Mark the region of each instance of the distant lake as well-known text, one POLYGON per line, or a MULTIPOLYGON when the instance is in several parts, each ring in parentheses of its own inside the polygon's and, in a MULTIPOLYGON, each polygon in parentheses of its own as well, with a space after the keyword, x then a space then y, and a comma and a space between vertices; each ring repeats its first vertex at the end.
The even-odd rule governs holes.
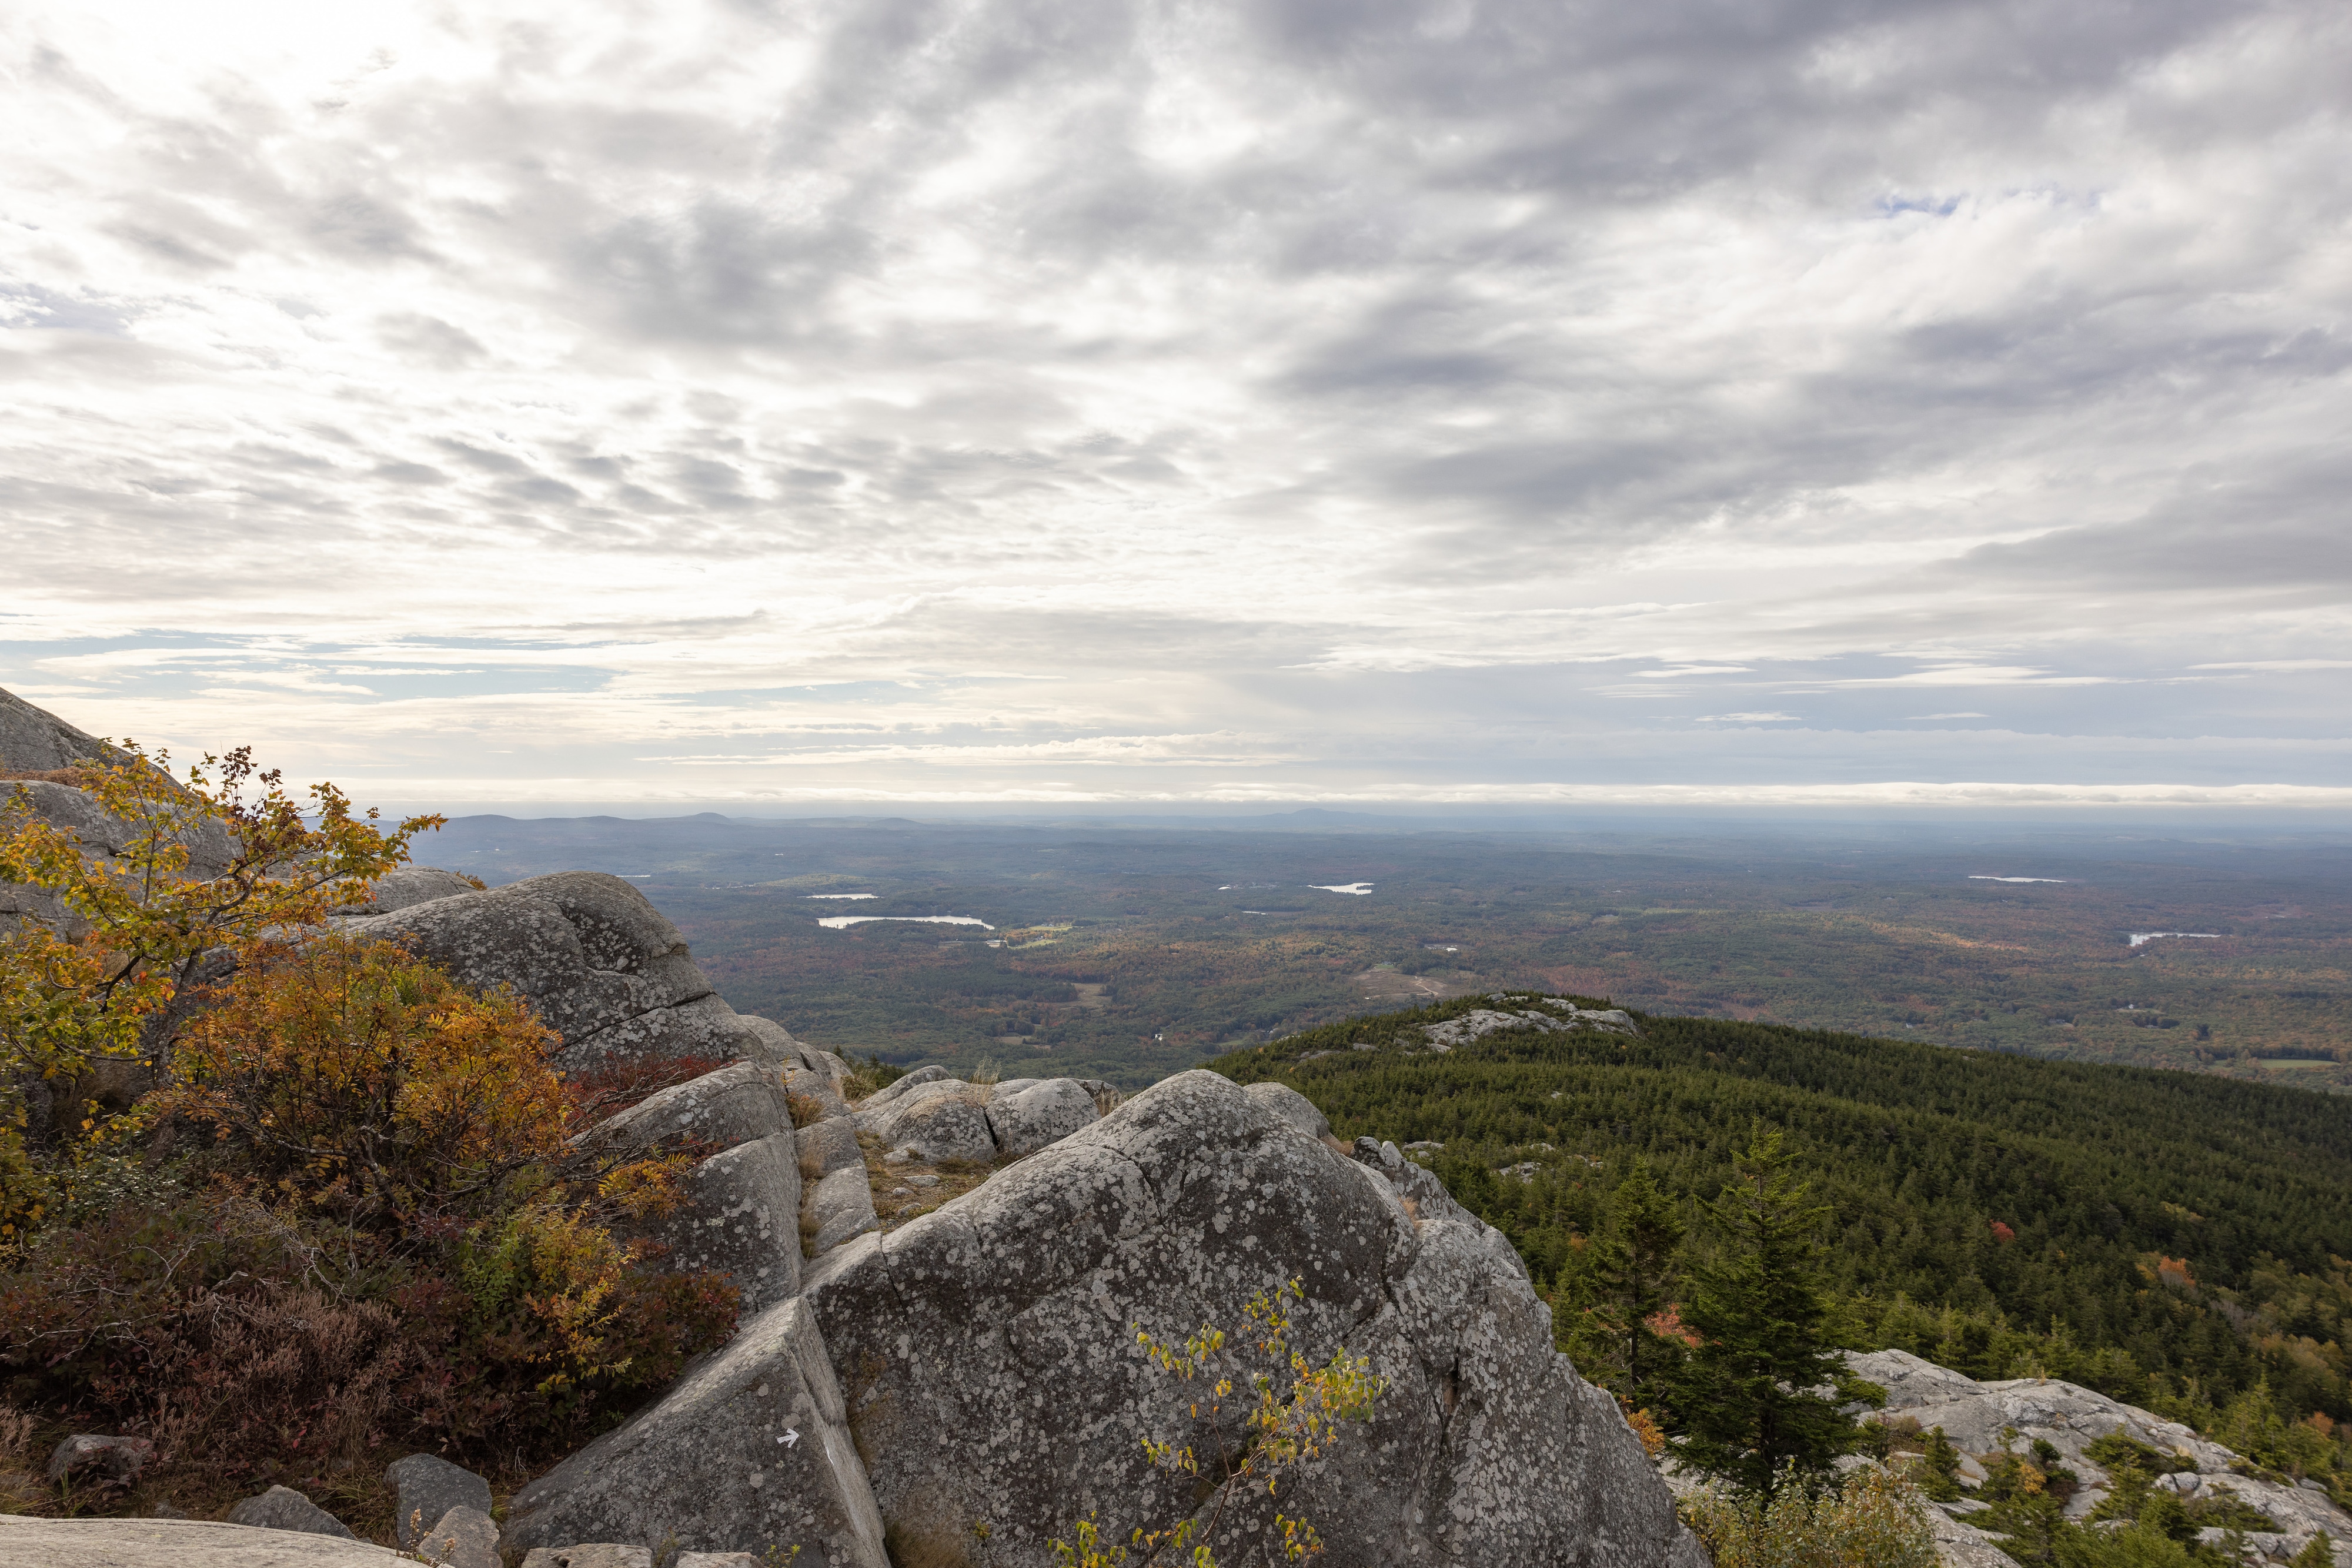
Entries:
POLYGON ((1360 896, 1370 894, 1375 884, 1369 882, 1357 882, 1344 884, 1310 884, 1316 891, 1328 891, 1337 894, 1360 896))
POLYGON ((802 895, 804 899, 824 900, 870 900, 879 896, 869 893, 852 893, 848 894, 837 894, 802 895))
POLYGON ((881 921, 895 921, 972 925, 992 930, 994 926, 974 917, 956 916, 877 916, 844 915, 822 918, 816 923, 826 928, 840 929, 866 922, 881 921))

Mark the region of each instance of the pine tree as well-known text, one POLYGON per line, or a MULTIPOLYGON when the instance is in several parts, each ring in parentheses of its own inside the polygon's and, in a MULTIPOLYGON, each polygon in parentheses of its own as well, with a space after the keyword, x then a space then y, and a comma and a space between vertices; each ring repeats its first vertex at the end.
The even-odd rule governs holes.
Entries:
POLYGON ((2288 1564, 2288 1568, 2334 1568, 2333 1544, 2326 1531, 2323 1530, 2317 1532, 2306 1545, 2297 1552, 2288 1564))
POLYGON ((1663 1410, 1684 1348, 1681 1339, 1660 1334, 1650 1322, 1672 1303, 1685 1226, 1674 1202, 1657 1187, 1645 1160, 1637 1156, 1630 1174, 1612 1194, 1606 1228, 1590 1244, 1583 1284, 1586 1308, 1570 1336, 1570 1349, 1580 1369, 1635 1409, 1663 1410))
POLYGON ((1839 1410, 1839 1399, 1862 1396, 1864 1390, 1828 1343, 1829 1308, 1819 1277, 1815 1238, 1829 1211, 1809 1201, 1809 1186, 1798 1179, 1780 1133, 1759 1128, 1710 1213, 1717 1236, 1717 1255, 1691 1273, 1683 1319, 1701 1339, 1685 1362, 1675 1402, 1684 1429, 1674 1444, 1678 1458, 1759 1493, 1769 1494, 1790 1474, 1809 1483, 1861 1440, 1856 1426, 1839 1410))

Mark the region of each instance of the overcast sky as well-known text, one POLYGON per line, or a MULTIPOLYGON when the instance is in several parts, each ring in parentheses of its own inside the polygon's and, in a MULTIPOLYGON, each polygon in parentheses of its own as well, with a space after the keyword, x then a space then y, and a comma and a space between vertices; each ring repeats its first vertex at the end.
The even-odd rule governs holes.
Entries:
POLYGON ((289 771, 406 802, 698 800, 740 810, 847 800, 2099 800, 2352 802, 2352 7, 2285 5, 1295 0, 1260 5, 996 4, 123 5, 17 0, 0 14, 0 683, 95 731, 196 748, 250 741, 289 771))

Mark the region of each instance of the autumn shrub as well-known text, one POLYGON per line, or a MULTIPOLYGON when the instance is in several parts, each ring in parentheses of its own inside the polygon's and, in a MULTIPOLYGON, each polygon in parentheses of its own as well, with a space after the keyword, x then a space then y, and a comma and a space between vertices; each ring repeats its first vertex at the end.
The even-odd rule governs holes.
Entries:
POLYGON ((514 995, 475 991, 399 947, 334 930, 325 917, 359 901, 425 821, 383 835, 321 786, 310 817, 238 754, 220 779, 117 770, 92 791, 135 830, 128 853, 95 854, 19 809, 0 821, 0 876, 45 890, 73 915, 57 929, 25 922, 0 945, 0 1084, 79 1084, 95 1064, 135 1064, 147 1091, 26 1139, 23 1094, 0 1100, 0 1221, 15 1225, 0 1255, 0 1401, 90 1429, 136 1432, 158 1442, 156 1473, 201 1474, 208 1483, 326 1479, 383 1461, 385 1446, 429 1447, 488 1464, 544 1462, 611 1424, 732 1332, 738 1295, 721 1278, 664 1273, 651 1233, 698 1149, 580 1148, 573 1129, 701 1070, 697 1062, 644 1064, 568 1080, 556 1064, 561 1040, 514 995), (185 852, 212 823, 234 848, 226 873, 195 876, 185 852))
POLYGON ((298 943, 252 946, 212 1008, 189 1024, 173 1058, 177 1081, 146 1102, 152 1114, 186 1118, 235 1155, 235 1168, 277 1196, 363 1232, 398 1234, 498 1211, 562 1152, 569 1112, 553 1059, 561 1040, 512 995, 472 993, 445 973, 392 946, 328 932, 298 943))
POLYGON ((1877 1465, 1855 1467, 1839 1485, 1811 1491, 1790 1473, 1769 1497, 1717 1484, 1681 1500, 1678 1511, 1707 1548, 1717 1568, 1931 1568, 1937 1558, 1932 1532, 1920 1499, 1900 1477, 1877 1465))

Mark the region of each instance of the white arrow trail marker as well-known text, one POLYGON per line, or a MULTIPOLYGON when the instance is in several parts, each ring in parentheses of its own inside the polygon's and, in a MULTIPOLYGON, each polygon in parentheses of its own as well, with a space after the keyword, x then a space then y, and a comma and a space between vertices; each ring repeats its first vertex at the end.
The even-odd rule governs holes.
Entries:
POLYGON ((787 1432, 778 1438, 779 1443, 789 1448, 795 1446, 800 1436, 796 1429, 788 1427, 787 1432))

